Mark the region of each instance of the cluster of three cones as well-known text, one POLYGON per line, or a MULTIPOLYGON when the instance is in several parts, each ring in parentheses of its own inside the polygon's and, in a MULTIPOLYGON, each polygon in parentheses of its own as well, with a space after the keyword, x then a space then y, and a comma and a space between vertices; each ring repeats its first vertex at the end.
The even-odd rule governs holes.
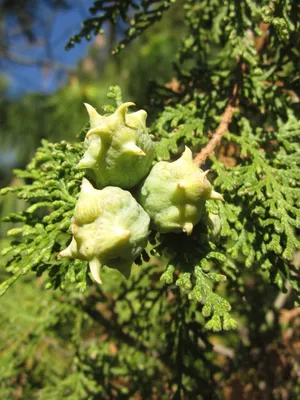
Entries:
POLYGON ((132 263, 140 254, 147 244, 150 220, 153 228, 161 233, 176 232, 185 232, 190 235, 195 224, 199 222, 204 212, 205 201, 209 199, 223 200, 222 195, 214 191, 206 176, 208 171, 204 172, 194 165, 191 151, 187 146, 181 157, 173 162, 159 162, 151 169, 153 158, 153 144, 146 128, 146 112, 142 110, 128 115, 127 108, 135 104, 130 102, 122 105, 111 116, 100 116, 92 106, 86 104, 90 119, 90 128, 85 139, 85 154, 77 166, 87 169, 87 174, 101 190, 94 189, 88 180, 84 178, 72 222, 72 230, 73 238, 68 248, 60 253, 60 257, 78 258, 88 261, 92 275, 96 282, 101 283, 100 270, 102 264, 117 269, 128 278, 132 263), (138 203, 129 192, 125 190, 133 187, 140 184, 137 190, 138 203))

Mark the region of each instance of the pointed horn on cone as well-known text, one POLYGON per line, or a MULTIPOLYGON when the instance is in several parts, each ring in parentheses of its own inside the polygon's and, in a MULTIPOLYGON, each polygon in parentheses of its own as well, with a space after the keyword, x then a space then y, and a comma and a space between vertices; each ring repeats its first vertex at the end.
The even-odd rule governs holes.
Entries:
POLYGON ((95 126, 87 132, 86 137, 87 138, 92 135, 96 135, 103 138, 110 138, 111 136, 111 131, 106 127, 108 126, 95 126))
POLYGON ((189 162, 192 162, 193 161, 192 152, 186 145, 185 148, 185 149, 180 158, 181 158, 189 162))
POLYGON ((115 115, 125 124, 125 117, 127 109, 131 106, 135 106, 135 103, 131 102, 127 102, 118 107, 119 108, 115 111, 115 115))
POLYGON ((189 222, 186 222, 183 226, 183 231, 187 233, 188 236, 191 235, 193 228, 193 224, 189 222))
POLYGON ((217 200, 224 200, 223 196, 219 193, 213 190, 212 191, 210 197, 210 199, 217 200))
POLYGON ((75 250, 77 245, 75 240, 74 237, 73 237, 71 242, 67 248, 59 253, 58 252, 57 258, 73 258, 74 250, 75 250))
POLYGON ((210 169, 207 170, 202 172, 204 173, 200 174, 204 177, 210 172, 210 169))
POLYGON ((100 272, 101 264, 99 260, 95 258, 89 262, 89 266, 91 274, 93 278, 98 284, 102 284, 102 281, 100 276, 100 272))
POLYGON ((129 142, 123 146, 123 148, 126 152, 127 153, 131 153, 129 154, 140 156, 144 156, 146 155, 144 151, 135 144, 133 142, 129 142))
POLYGON ((81 186, 81 191, 86 193, 89 192, 90 192, 95 189, 94 188, 92 184, 85 178, 83 178, 81 186))
POLYGON ((85 106, 89 115, 90 121, 90 127, 93 128, 97 126, 99 124, 100 120, 102 117, 96 110, 96 109, 89 104, 88 103, 84 103, 85 106))

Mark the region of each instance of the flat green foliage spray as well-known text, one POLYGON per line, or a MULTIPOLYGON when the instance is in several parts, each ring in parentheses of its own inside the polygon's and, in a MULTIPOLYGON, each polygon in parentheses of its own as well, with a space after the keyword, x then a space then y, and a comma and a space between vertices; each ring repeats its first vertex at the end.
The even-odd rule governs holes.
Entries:
MULTIPOLYGON (((7 232, 11 242, 2 252, 1 263, 6 271, 0 290, 3 297, 1 308, 0 398, 77 399, 159 399, 299 398, 300 393, 296 350, 299 291, 300 165, 299 51, 300 39, 300 6, 298 1, 209 0, 121 2, 95 1, 91 9, 92 16, 84 22, 81 31, 70 39, 67 48, 101 33, 105 23, 121 21, 125 36, 114 52, 126 58, 126 45, 142 33, 152 35, 151 26, 162 18, 167 22, 174 12, 185 23, 186 30, 174 59, 174 76, 171 82, 152 84, 148 96, 148 129, 145 111, 131 112, 132 102, 123 102, 120 88, 111 87, 107 96, 115 103, 98 112, 87 104, 90 123, 78 136, 84 141, 70 142, 50 143, 44 140, 26 169, 14 171, 23 184, 2 189, 1 198, 11 191, 28 205, 24 210, 5 215, 1 221, 18 224, 7 232), (30 280, 30 271, 43 279, 30 280)), ((72 118, 65 109, 66 120, 72 118)))

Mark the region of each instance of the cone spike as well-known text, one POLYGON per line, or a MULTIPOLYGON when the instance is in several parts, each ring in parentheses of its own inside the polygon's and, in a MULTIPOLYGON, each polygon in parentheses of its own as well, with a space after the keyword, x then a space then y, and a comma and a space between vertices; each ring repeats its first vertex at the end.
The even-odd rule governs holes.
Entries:
POLYGON ((181 157, 182 158, 187 161, 191 162, 193 161, 192 152, 186 145, 185 148, 185 149, 181 157))
POLYGON ((90 127, 93 128, 94 128, 99 124, 102 117, 96 110, 96 109, 89 104, 88 103, 84 103, 85 106, 89 115, 90 121, 90 127))
POLYGON ((126 152, 131 154, 133 155, 144 156, 146 155, 144 151, 132 142, 127 142, 123 147, 123 148, 126 152))
POLYGON ((93 278, 97 283, 102 284, 102 281, 100 275, 100 271, 101 265, 100 261, 96 258, 95 258, 89 262, 89 266, 91 274, 93 278))
POLYGON ((58 252, 57 258, 72 258, 73 256, 73 251, 75 246, 76 248, 76 242, 74 238, 72 238, 72 240, 68 247, 64 250, 59 253, 58 252))
POLYGON ((81 186, 81 191, 85 193, 90 192, 94 189, 91 183, 85 178, 83 178, 81 186))
POLYGON ((219 193, 213 190, 212 191, 210 197, 210 199, 217 200, 224 200, 223 196, 219 193))
POLYGON ((125 117, 127 109, 131 106, 135 106, 135 103, 131 102, 127 102, 118 107, 118 108, 115 112, 116 116, 121 119, 124 124, 125 122, 125 117))
POLYGON ((91 129, 87 132, 86 137, 87 138, 92 135, 96 135, 102 137, 106 137, 110 138, 111 137, 111 133, 109 129, 105 126, 97 126, 91 129))
POLYGON ((187 233, 188 237, 192 232, 193 228, 193 224, 189 222, 186 222, 183 226, 183 231, 187 233))
POLYGON ((204 177, 210 172, 210 169, 207 170, 202 173, 203 178, 204 177))

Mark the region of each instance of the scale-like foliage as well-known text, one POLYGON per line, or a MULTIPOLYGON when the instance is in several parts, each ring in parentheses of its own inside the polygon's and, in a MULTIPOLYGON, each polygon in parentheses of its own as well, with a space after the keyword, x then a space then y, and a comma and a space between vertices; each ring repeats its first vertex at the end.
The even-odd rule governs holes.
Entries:
POLYGON ((52 281, 48 284, 57 288, 66 279, 75 282, 76 276, 82 277, 78 286, 85 288, 85 265, 77 260, 72 266, 64 262, 58 262, 56 256, 69 239, 70 220, 75 206, 81 180, 84 174, 75 167, 79 160, 82 153, 82 146, 68 144, 64 142, 57 144, 50 144, 44 140, 43 145, 38 151, 26 170, 16 170, 15 174, 27 182, 23 185, 1 189, 1 195, 10 192, 17 192, 18 197, 29 202, 29 208, 17 214, 13 213, 2 219, 7 222, 20 222, 22 226, 9 230, 8 235, 14 238, 9 246, 2 251, 4 266, 8 266, 8 271, 13 273, 13 276, 1 284, 0 289, 1 294, 5 293, 11 284, 21 276, 26 274, 31 270, 35 270, 39 277, 47 268, 52 281))
POLYGON ((272 139, 278 144, 277 151, 273 149, 268 155, 268 140, 265 149, 263 147, 265 138, 260 129, 255 136, 248 121, 242 117, 239 122, 242 129, 241 135, 230 134, 226 135, 226 139, 240 147, 239 154, 242 163, 232 168, 226 167, 214 158, 213 169, 219 174, 215 184, 220 186, 226 196, 235 206, 226 203, 222 206, 222 232, 230 236, 232 241, 227 248, 227 253, 234 259, 242 258, 247 268, 256 266, 269 270, 271 281, 275 282, 280 289, 284 290, 285 278, 289 279, 295 290, 299 291, 299 286, 293 274, 293 268, 289 263, 293 258, 294 250, 300 248, 300 243, 294 230, 300 227, 299 198, 300 191, 299 180, 299 161, 289 162, 289 155, 293 160, 299 149, 295 142, 299 140, 300 125, 293 115, 285 123, 279 122, 278 132, 272 132, 272 139), (289 154, 279 145, 284 139, 289 154), (284 166, 280 160, 285 160, 284 166))
MULTIPOLYGON (((1 295, 21 276, 26 274, 31 270, 35 271, 39 277, 46 270, 50 276, 46 287, 63 288, 69 282, 75 283, 78 288, 82 290, 86 288, 86 275, 87 271, 86 262, 80 261, 58 260, 57 255, 66 245, 70 237, 70 222, 78 196, 79 188, 84 173, 75 168, 83 152, 83 144, 71 145, 64 142, 55 145, 45 142, 25 171, 18 170, 14 172, 18 177, 32 182, 21 186, 2 189, 2 194, 9 192, 17 192, 18 197, 29 202, 30 206, 24 211, 4 217, 4 221, 11 222, 22 222, 21 227, 11 229, 7 235, 15 237, 10 246, 2 251, 8 272, 12 272, 13 276, 0 285, 1 295)), ((210 264, 223 263, 226 258, 222 253, 216 251, 216 245, 208 241, 208 235, 204 224, 190 237, 185 239, 185 234, 165 236, 156 235, 153 239, 154 245, 150 246, 148 250, 149 255, 144 254, 145 261, 149 260, 152 254, 179 268, 180 273, 176 283, 184 292, 189 294, 189 298, 204 303, 203 313, 206 317, 212 316, 206 327, 216 330, 221 330, 223 321, 224 330, 235 327, 235 323, 229 314, 231 308, 229 303, 214 292, 213 286, 227 278, 223 275, 209 272, 210 264), (179 244, 181 248, 180 254, 176 255, 179 244)), ((115 99, 117 103, 123 102, 119 88, 110 88, 109 97, 115 99)), ((167 282, 172 282, 169 266, 161 280, 167 282)), ((105 110, 113 111, 110 107, 105 110)))
POLYGON ((113 24, 120 23, 121 20, 124 25, 123 32, 125 37, 112 52, 115 54, 121 50, 135 38, 142 34, 145 30, 161 19, 163 14, 176 0, 143 0, 140 2, 136 2, 132 0, 117 0, 113 1, 101 0, 96 0, 90 10, 93 15, 100 13, 100 15, 90 18, 83 22, 81 31, 77 34, 72 36, 65 48, 68 50, 73 47, 75 43, 80 43, 81 39, 84 38, 91 41, 91 34, 95 35, 104 33, 103 27, 104 23, 108 21, 113 24), (134 14, 132 15, 133 10, 135 10, 134 14))
MULTIPOLYGON (((272 360, 268 344, 273 343, 279 355, 278 297, 285 291, 288 299, 299 296, 299 271, 295 265, 295 253, 299 250, 300 140, 299 81, 300 5, 294 0, 279 1, 187 0, 183 5, 188 31, 176 60, 176 77, 165 86, 154 85, 149 103, 153 112, 150 132, 155 143, 156 160, 173 160, 179 157, 187 144, 193 151, 196 164, 211 171, 208 176, 213 185, 224 197, 224 202, 206 201, 204 215, 191 234, 160 234, 152 231, 146 249, 136 261, 131 278, 126 282, 115 272, 104 268, 104 288, 95 288, 87 278, 86 262, 56 259, 57 254, 70 240, 70 222, 83 174, 75 167, 83 151, 82 144, 50 144, 45 142, 25 171, 17 171, 17 176, 25 180, 24 186, 2 190, 2 194, 8 191, 15 191, 30 204, 26 211, 6 217, 7 221, 22 224, 9 232, 15 239, 3 254, 7 271, 14 275, 0 285, 3 294, 16 279, 32 270, 39 274, 48 271, 48 287, 85 291, 76 306, 98 324, 104 346, 98 346, 94 337, 87 342, 78 340, 70 374, 52 387, 48 386, 41 393, 42 398, 49 399, 68 396, 75 399, 94 398, 133 398, 136 392, 144 398, 151 398, 149 384, 153 383, 162 398, 209 398, 219 393, 227 373, 242 380, 257 360, 250 351, 262 345, 261 354, 272 360), (238 328, 242 329, 232 342, 236 351, 231 356, 241 368, 234 374, 233 363, 223 363, 223 371, 217 370, 212 349, 213 337, 206 333, 238 328), (249 356, 249 367, 242 363, 249 356), (211 391, 212 382, 219 388, 211 391)), ((98 1, 93 11, 103 14, 86 22, 81 33, 71 40, 71 44, 92 32, 97 33, 105 21, 131 20, 133 2, 106 2, 98 1)), ((136 28, 129 32, 119 47, 129 42, 160 17, 158 9, 162 2, 153 0, 139 3, 134 19, 136 28)), ((271 398, 283 398, 283 367, 268 375, 260 361, 259 372, 267 386, 271 375, 278 390, 271 398)), ((122 102, 120 89, 112 88, 109 94, 118 107, 122 102)), ((253 399, 262 393, 253 378, 252 387, 253 399)), ((289 367, 289 388, 293 387, 295 367, 289 367)), ((287 365, 294 365, 292 355, 285 352, 287 365)), ((111 113, 115 108, 105 107, 105 112, 111 113)), ((79 136, 82 141, 87 128, 79 136)))

